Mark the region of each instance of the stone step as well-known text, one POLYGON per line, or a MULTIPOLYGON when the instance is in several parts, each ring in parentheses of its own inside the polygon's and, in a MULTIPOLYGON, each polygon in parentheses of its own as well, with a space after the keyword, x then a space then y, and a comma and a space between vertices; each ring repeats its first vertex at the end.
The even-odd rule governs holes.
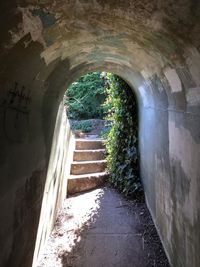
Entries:
POLYGON ((77 150, 83 150, 104 149, 105 145, 104 144, 104 140, 100 139, 91 140, 83 139, 76 139, 76 143, 75 148, 77 150))
POLYGON ((76 161, 92 161, 101 160, 105 159, 106 151, 105 149, 100 149, 96 150, 76 150, 74 151, 73 160, 76 161))
POLYGON ((69 195, 82 192, 96 188, 103 185, 106 181, 108 178, 109 174, 106 172, 101 172, 99 173, 95 173, 80 175, 71 175, 68 180, 68 182, 67 191, 69 195))
POLYGON ((71 174, 75 175, 84 174, 95 173, 100 172, 104 172, 106 168, 106 160, 100 160, 96 161, 76 161, 72 162, 71 167, 71 174))

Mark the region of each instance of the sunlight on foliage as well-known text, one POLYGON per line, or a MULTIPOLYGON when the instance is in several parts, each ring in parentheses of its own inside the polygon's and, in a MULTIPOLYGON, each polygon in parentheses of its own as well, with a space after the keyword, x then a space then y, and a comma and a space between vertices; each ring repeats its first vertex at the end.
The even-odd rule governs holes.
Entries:
POLYGON ((77 81, 71 84, 71 85, 67 90, 65 97, 65 105, 67 106, 68 114, 68 119, 76 119, 80 120, 85 119, 91 119, 95 118, 98 119, 102 119, 104 115, 104 107, 101 105, 104 103, 106 96, 105 84, 104 79, 101 75, 101 72, 93 72, 87 74, 83 76, 77 81))
POLYGON ((74 130, 80 130, 84 132, 88 132, 91 131, 91 127, 90 122, 84 122, 83 119, 105 119, 107 126, 102 130, 102 134, 106 139, 106 143, 108 167, 111 174, 110 177, 110 182, 123 193, 128 196, 132 196, 139 198, 143 196, 143 192, 139 174, 138 141, 138 116, 136 99, 130 87, 121 78, 116 75, 104 72, 93 72, 81 77, 78 81, 74 82, 68 89, 66 93, 65 103, 68 109, 68 118, 81 121, 74 121, 74 130))
POLYGON ((73 121, 71 124, 71 129, 74 131, 80 131, 84 133, 88 133, 88 132, 92 131, 93 128, 92 123, 89 119, 89 121, 87 120, 83 120, 81 121, 73 121))
POLYGON ((138 122, 137 105, 135 97, 130 87, 118 76, 111 74, 107 74, 107 94, 108 96, 104 105, 104 108, 108 110, 107 120, 109 121, 112 126, 110 131, 107 135, 107 140, 106 142, 108 166, 111 176, 110 180, 112 184, 127 196, 137 195, 137 197, 141 197, 143 192, 139 176, 138 144, 138 122))

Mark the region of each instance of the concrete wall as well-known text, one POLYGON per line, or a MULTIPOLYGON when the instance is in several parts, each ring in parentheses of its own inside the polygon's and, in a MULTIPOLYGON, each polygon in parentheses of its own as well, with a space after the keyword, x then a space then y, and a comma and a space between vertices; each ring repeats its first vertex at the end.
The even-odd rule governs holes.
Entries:
MULTIPOLYGON (((140 109, 140 138, 141 172, 148 204, 172 266, 179 267, 200 267, 199 251, 200 247, 200 193, 200 169, 199 164, 200 144, 200 118, 200 25, 199 20, 200 2, 187 0, 183 1, 142 1, 138 0, 128 1, 87 0, 77 1, 40 1, 8 0, 1 1, 0 32, 1 39, 0 46, 0 204, 1 211, 0 218, 0 266, 31 267, 42 204, 46 205, 48 198, 43 195, 45 187, 49 193, 55 191, 49 186, 53 171, 48 171, 48 166, 58 166, 57 161, 65 151, 50 157, 52 151, 56 151, 52 145, 57 114, 64 92, 69 84, 85 73, 94 70, 102 70, 114 72, 122 77, 131 85, 137 96, 140 109)), ((37 240, 45 240, 44 233, 48 231, 45 225, 40 227, 40 235, 37 240)), ((58 187, 62 179, 56 181, 55 193, 59 191, 58 187)), ((48 209, 47 217, 54 217, 54 207, 50 216, 48 209)))
POLYGON ((46 242, 52 230, 58 213, 62 206, 63 202, 66 197, 67 193, 67 178, 70 174, 70 166, 73 156, 74 147, 75 143, 74 140, 75 140, 71 130, 69 122, 66 116, 66 111, 64 107, 62 101, 59 107, 56 123, 55 127, 51 152, 47 174, 46 182, 44 190, 41 211, 37 236, 34 255, 33 266, 37 266, 36 263, 43 251, 46 242))
POLYGON ((175 69, 170 70, 171 74, 169 78, 166 74, 169 70, 166 71, 161 83, 159 78, 156 83, 160 96, 165 93, 164 88, 168 93, 169 104, 157 105, 163 101, 157 101, 154 105, 146 106, 141 111, 140 139, 141 159, 141 171, 146 194, 146 199, 156 225, 161 237, 172 266, 199 266, 199 257, 197 252, 200 248, 200 209, 199 205, 200 197, 199 193, 200 187, 200 168, 199 164, 200 152, 200 124, 199 101, 199 81, 195 82, 192 77, 194 73, 185 67, 175 69), (169 86, 173 78, 174 83, 169 86), (167 79, 163 84, 163 80, 166 78, 167 79))
MULTIPOLYGON (((53 227, 57 214, 62 205, 63 201, 66 197, 67 187, 67 178, 70 172, 70 163, 72 159, 72 155, 74 140, 69 123, 66 116, 66 112, 62 102, 59 105, 53 137, 49 162, 47 168, 42 167, 43 162, 45 159, 42 149, 44 149, 44 143, 37 141, 37 135, 39 138, 41 133, 33 134, 32 144, 27 142, 24 149, 20 153, 15 144, 11 143, 12 145, 11 154, 9 159, 10 175, 13 174, 17 178, 16 170, 11 168, 16 165, 22 165, 22 172, 29 171, 31 164, 35 164, 35 160, 39 161, 38 163, 43 169, 34 171, 29 179, 25 177, 20 181, 12 180, 16 183, 9 186, 9 192, 7 189, 7 194, 2 196, 1 201, 1 227, 0 236, 2 252, 0 258, 1 266, 32 266, 33 253, 35 250, 34 262, 37 260, 53 227), (35 150, 35 156, 30 156, 29 153, 34 153, 35 150), (11 158, 13 158, 14 162, 10 162, 11 158), (8 259, 9 253, 11 257, 8 259)), ((10 117, 6 118, 8 122, 13 120, 14 115, 10 113, 10 117)), ((20 128, 26 123, 21 117, 20 128)), ((2 184, 6 186, 4 179, 2 184)))

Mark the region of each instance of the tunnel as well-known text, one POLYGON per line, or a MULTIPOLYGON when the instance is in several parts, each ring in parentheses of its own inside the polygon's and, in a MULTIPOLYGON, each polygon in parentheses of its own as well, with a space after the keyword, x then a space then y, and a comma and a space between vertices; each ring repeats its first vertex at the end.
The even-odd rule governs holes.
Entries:
POLYGON ((179 1, 169 0, 131 0, 106 1, 102 0, 60 0, 56 1, 44 0, 7 0, 0 3, 1 16, 0 69, 0 184, 0 205, 1 209, 0 224, 0 267, 31 267, 53 226, 57 212, 66 196, 65 184, 69 157, 71 135, 67 118, 63 114, 62 98, 67 87, 82 75, 92 71, 107 71, 117 74, 129 84, 137 96, 139 109, 139 147, 141 176, 145 192, 145 198, 171 266, 178 267, 200 267, 200 193, 200 86, 200 2, 190 0, 179 1))

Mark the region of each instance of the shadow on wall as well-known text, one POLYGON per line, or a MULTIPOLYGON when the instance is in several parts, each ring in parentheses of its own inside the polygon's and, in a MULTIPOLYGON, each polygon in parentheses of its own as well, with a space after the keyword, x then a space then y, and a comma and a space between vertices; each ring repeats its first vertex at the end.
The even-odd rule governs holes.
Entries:
POLYGON ((37 267, 50 267, 87 266, 125 266, 129 267, 136 266, 148 267, 153 266, 165 267, 169 266, 163 250, 158 236, 150 215, 146 207, 145 203, 136 203, 125 199, 114 190, 107 188, 101 188, 66 199, 64 203, 62 211, 60 212, 56 221, 54 230, 49 239, 43 255, 37 265, 37 267))
POLYGON ((35 249, 33 261, 33 267, 34 267, 36 263, 42 252, 48 238, 53 228, 57 214, 59 210, 62 206, 63 202, 66 197, 67 187, 67 178, 70 172, 70 164, 73 150, 74 140, 66 114, 65 107, 61 101, 58 112, 56 122, 53 139, 50 159, 48 169, 46 182, 44 191, 41 211, 39 225, 38 229, 35 249))

